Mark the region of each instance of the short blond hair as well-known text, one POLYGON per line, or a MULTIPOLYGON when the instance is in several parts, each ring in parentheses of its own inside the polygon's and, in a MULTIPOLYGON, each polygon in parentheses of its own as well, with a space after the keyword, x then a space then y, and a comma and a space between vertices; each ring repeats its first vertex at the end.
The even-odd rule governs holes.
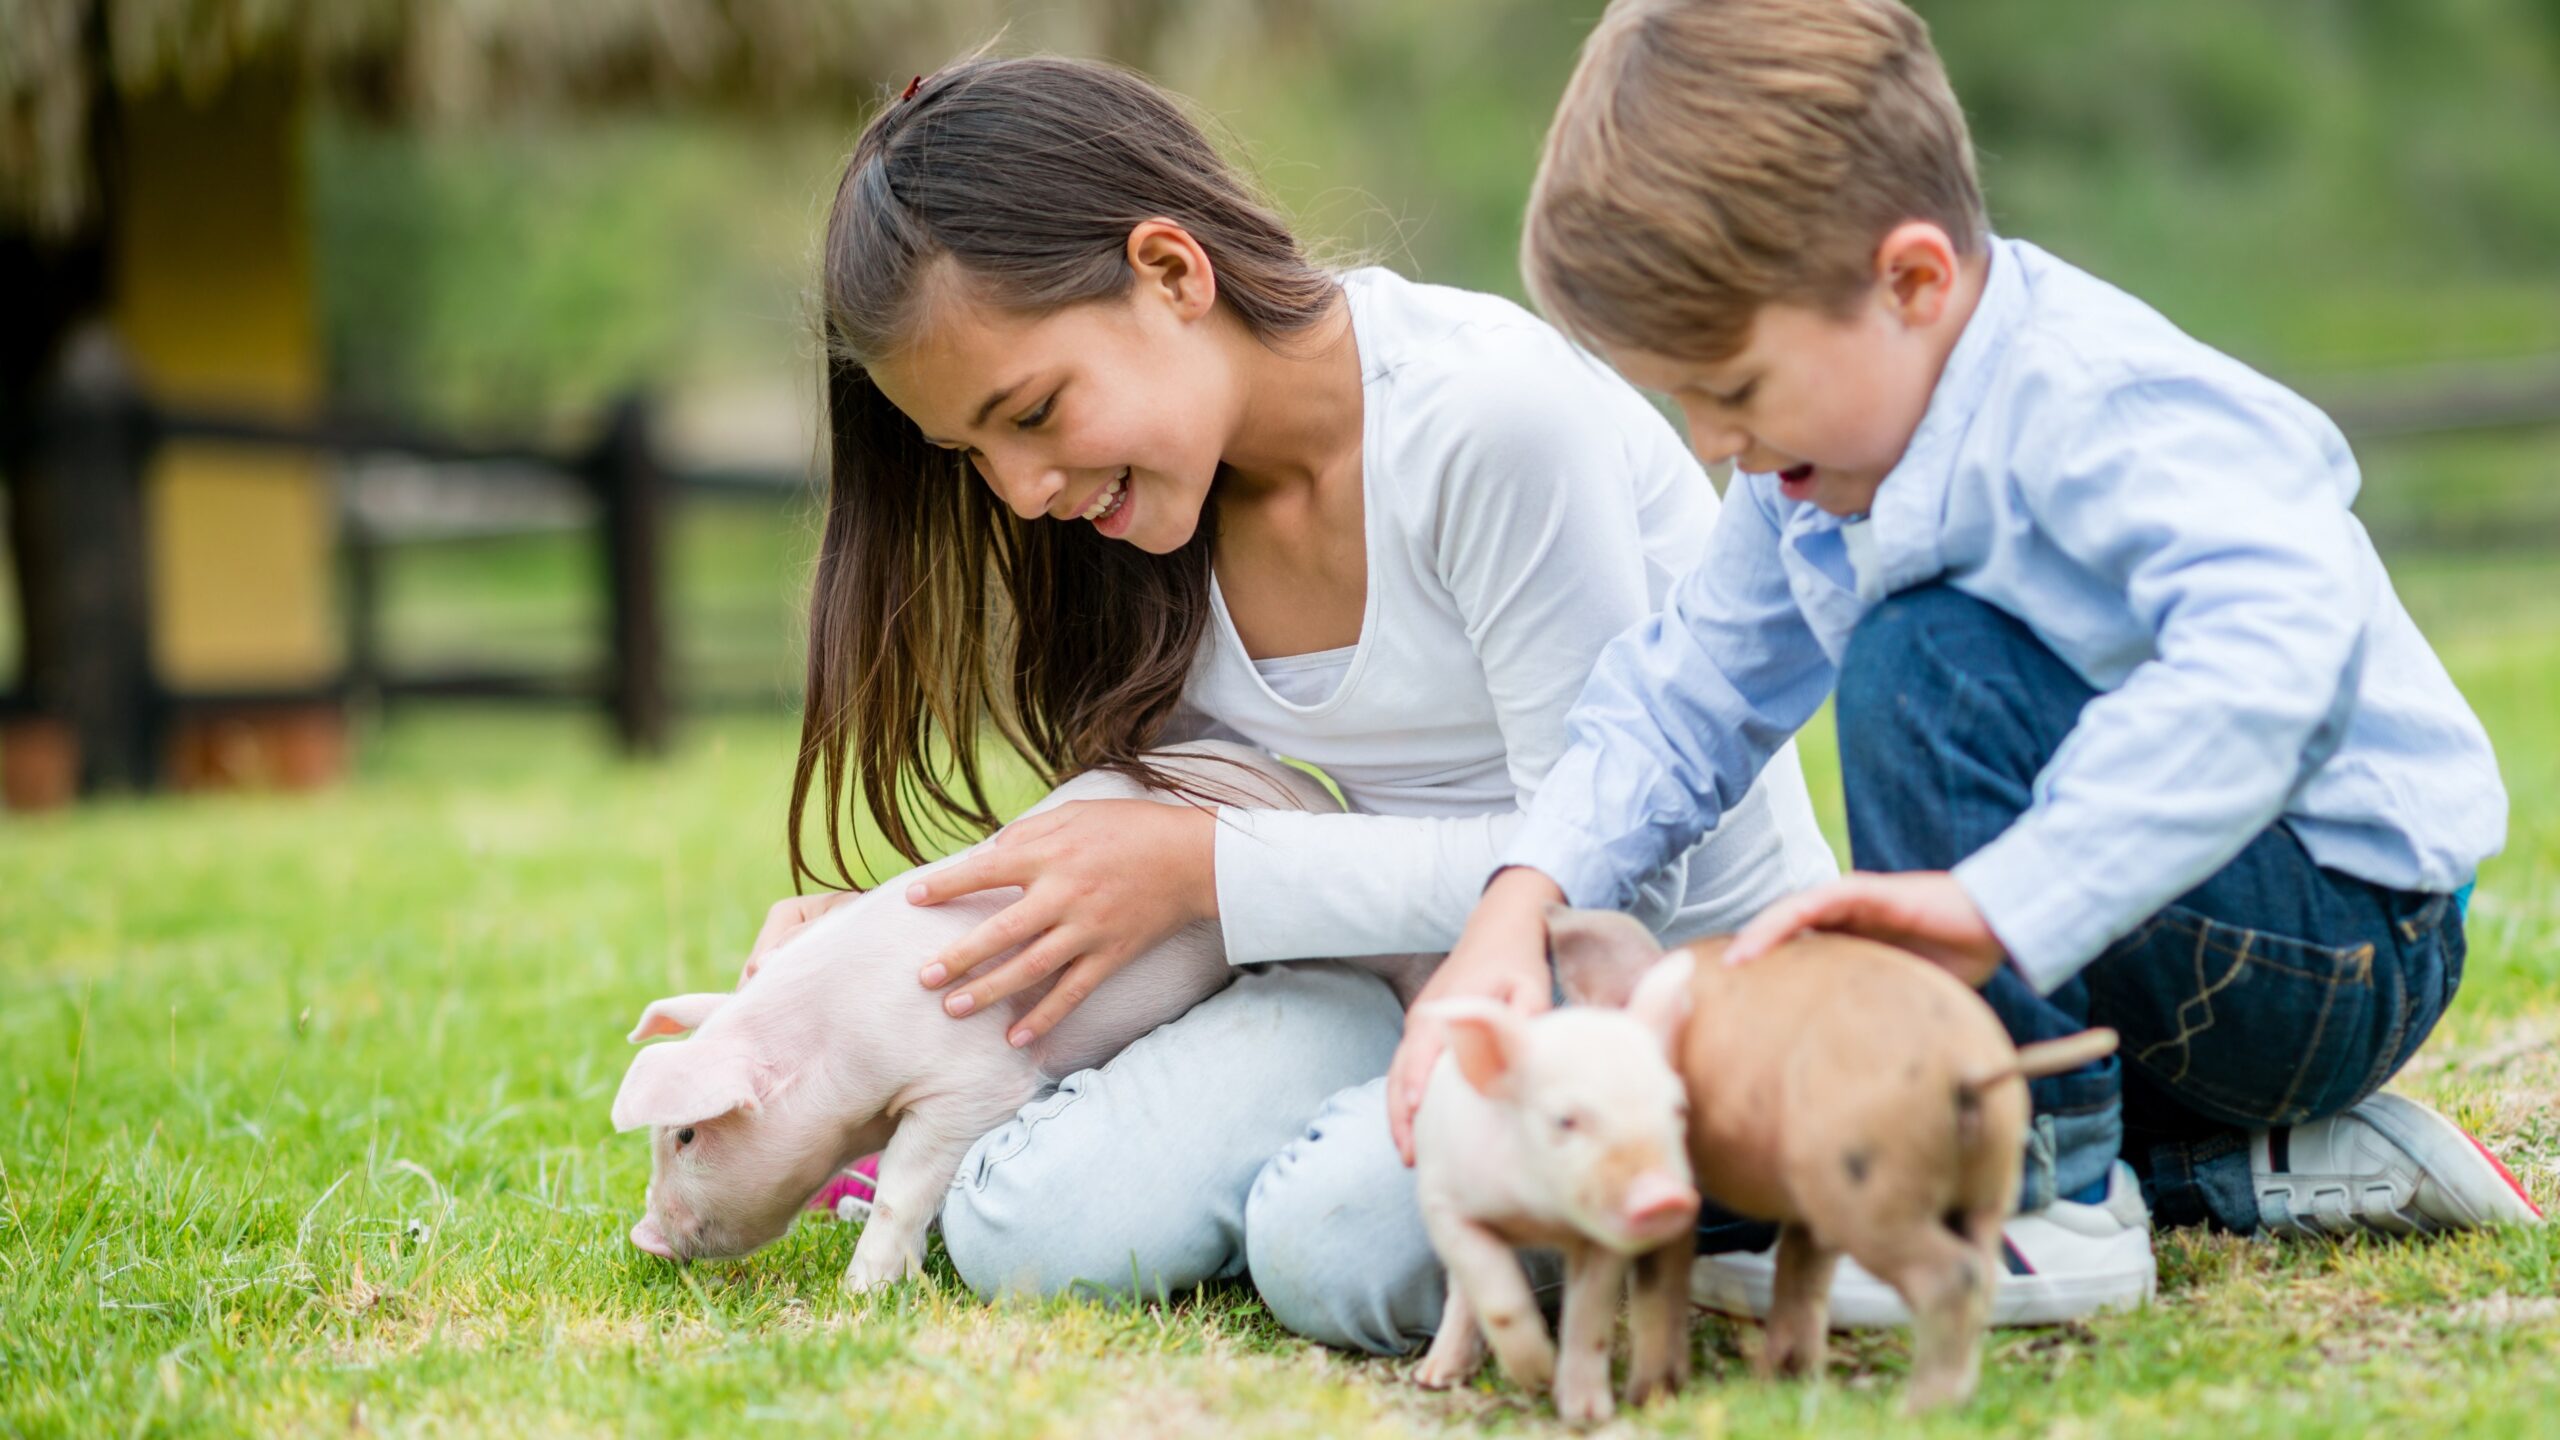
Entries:
POLYGON ((1837 311, 1870 285, 1875 248, 1894 226, 1913 218, 1938 223, 1966 256, 1980 253, 1988 231, 1967 127, 1923 21, 1897 0, 1614 0, 1584 47, 1546 142, 1523 232, 1523 267, 1531 293, 1552 320, 1582 340, 1693 360, 1724 360, 1742 349, 1759 308, 1780 301, 1837 311))

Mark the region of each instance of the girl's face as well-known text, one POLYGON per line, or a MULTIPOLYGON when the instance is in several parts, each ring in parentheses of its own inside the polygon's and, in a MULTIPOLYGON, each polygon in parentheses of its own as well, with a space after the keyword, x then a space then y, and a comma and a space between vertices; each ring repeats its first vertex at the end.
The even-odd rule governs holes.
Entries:
POLYGON ((1030 317, 981 302, 947 267, 923 306, 920 333, 912 344, 869 370, 880 390, 934 443, 966 454, 980 477, 1018 516, 1095 526, 1103 535, 1160 555, 1178 550, 1193 537, 1239 409, 1227 333, 1242 326, 1214 306, 1214 280, 1197 243, 1177 228, 1154 221, 1133 231, 1129 252, 1137 277, 1125 296, 1030 317))

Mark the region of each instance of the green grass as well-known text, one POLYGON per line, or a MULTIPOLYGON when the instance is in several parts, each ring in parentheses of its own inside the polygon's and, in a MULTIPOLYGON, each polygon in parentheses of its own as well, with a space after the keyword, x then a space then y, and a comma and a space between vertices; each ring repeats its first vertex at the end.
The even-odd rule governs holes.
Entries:
MULTIPOLYGON (((369 734, 357 782, 323 795, 100 804, 66 816, 0 821, 0 1042, 9 1112, 0 1126, 0 1433, 730 1433, 1391 1435, 1552 1429, 1550 1414, 1492 1379, 1453 1397, 1410 1391, 1396 1365, 1331 1355, 1285 1336, 1239 1288, 1128 1311, 1081 1303, 984 1307, 962 1295, 937 1257, 930 1280, 863 1304, 838 1292, 849 1233, 815 1222, 753 1260, 676 1270, 626 1245, 646 1170, 639 1140, 611 1134, 605 1110, 629 1053, 619 1035, 649 997, 724 982, 783 877, 778 840, 792 732, 775 718, 699 724, 664 766, 617 762, 585 721, 437 712, 369 734)), ((2411 1243, 2264 1245, 2188 1233, 2163 1236, 2164 1298, 2150 1314, 1997 1339, 1979 1402, 1927 1433, 2029 1435, 2523 1433, 2560 1428, 2560 1230, 2411 1243)), ((2560 601, 2545 557, 2403 562, 2400 583, 2492 728, 2518 805, 2511 848, 2485 875, 2464 999, 2402 1083, 2485 1131, 2545 1203, 2560 1201, 2560 823, 2538 799, 2560 791, 2560 729, 2548 702, 2560 659, 2560 601)), ((1749 1380, 1750 1330, 1699 1326, 1700 1380, 1677 1402, 1632 1419, 1637 1434, 1859 1433, 1886 1422, 1907 1352, 1893 1336, 1847 1344, 1820 1390, 1749 1380)), ((1807 762, 1828 797, 1828 739, 1814 734, 1807 762)))

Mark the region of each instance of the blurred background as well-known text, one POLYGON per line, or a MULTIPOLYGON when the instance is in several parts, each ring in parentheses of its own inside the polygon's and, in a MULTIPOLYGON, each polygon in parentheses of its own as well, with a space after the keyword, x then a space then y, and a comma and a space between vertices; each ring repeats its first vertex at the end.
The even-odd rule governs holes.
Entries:
MULTIPOLYGON (((381 763, 477 765, 472 747, 384 745, 496 707, 645 755, 711 712, 792 712, 812 533, 815 354, 805 296, 826 202, 862 115, 889 92, 980 41, 1116 57, 1184 92, 1328 255, 1517 296, 1516 227, 1541 133, 1598 0, 518 0, 5 0, 0 83, 0 779, 18 809, 139 787, 318 786, 381 763)), ((2525 0, 2154 0, 2105 7, 2034 0, 1921 0, 1974 125, 1995 223, 2133 290, 2184 327, 2327 403, 2356 440, 2368 480, 2360 508, 2423 623, 2560 624, 2560 4, 2525 0)), ((773 727, 771 769, 787 766, 788 729, 773 727)))

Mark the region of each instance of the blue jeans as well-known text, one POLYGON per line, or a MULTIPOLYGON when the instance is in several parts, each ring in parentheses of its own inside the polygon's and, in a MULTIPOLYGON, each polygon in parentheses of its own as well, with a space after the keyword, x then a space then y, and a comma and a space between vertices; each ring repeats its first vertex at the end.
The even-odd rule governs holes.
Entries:
MULTIPOLYGON (((2254 838, 2228 865, 2110 946, 2050 996, 2038 996, 2013 969, 2002 969, 1982 993, 2021 1044, 2103 1024, 2120 1032, 2119 1054, 2075 1073, 2035 1081, 2023 1209, 2098 1183, 2119 1154, 2132 1165, 2159 1224, 2213 1223, 2246 1234, 2260 1224, 2248 1160, 2250 1132, 2337 1114, 2382 1087, 2424 1041, 2458 988, 2466 951, 2462 915, 2449 896, 2395 891, 2319 867, 2281 820, 2254 838)), ((1853 862, 1866 871, 1945 870, 1994 839, 2030 806, 2033 784, 2096 692, 2016 618, 1947 586, 1933 584, 1891 597, 1867 615, 1843 656, 1836 705, 1853 862)))
POLYGON ((1339 962, 1304 961, 1244 969, 1230 986, 1135 1042, 1105 1066, 1072 1074, 972 1147, 944 1201, 941 1220, 948 1255, 963 1280, 982 1296, 1084 1294, 1104 1299, 1174 1297, 1211 1282, 1249 1279, 1281 1326, 1334 1346, 1403 1354, 1431 1336, 1446 1296, 1443 1272, 1419 1218, 1413 1174, 1397 1156, 1387 1129, 1382 1077, 1401 1035, 1403 1013, 1388 985, 1374 975, 1339 962))

